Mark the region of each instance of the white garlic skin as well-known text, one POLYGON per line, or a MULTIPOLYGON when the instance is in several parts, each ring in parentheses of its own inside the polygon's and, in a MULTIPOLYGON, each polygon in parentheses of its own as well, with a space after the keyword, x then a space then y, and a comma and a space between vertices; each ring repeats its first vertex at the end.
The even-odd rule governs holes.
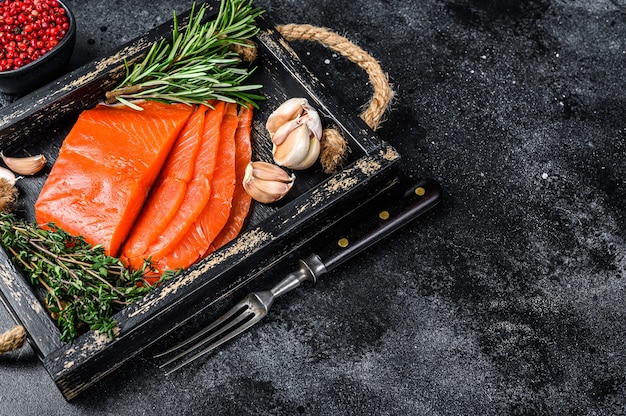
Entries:
POLYGON ((296 170, 301 170, 309 168, 317 161, 320 151, 320 141, 322 134, 322 124, 318 112, 311 106, 305 98, 291 98, 279 106, 268 118, 266 126, 272 140, 274 161, 281 166, 296 170))
POLYGON ((295 180, 295 175, 290 175, 280 167, 263 161, 257 161, 248 163, 243 180, 243 186, 246 192, 255 200, 262 203, 273 203, 283 198, 291 189, 295 180))

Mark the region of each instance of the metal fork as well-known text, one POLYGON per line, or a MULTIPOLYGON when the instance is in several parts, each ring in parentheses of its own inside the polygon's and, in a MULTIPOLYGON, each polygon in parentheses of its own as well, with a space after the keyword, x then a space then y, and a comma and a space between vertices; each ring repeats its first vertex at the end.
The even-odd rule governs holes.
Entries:
MULTIPOLYGON (((320 276, 328 272, 426 212, 439 202, 440 194, 439 186, 433 180, 420 180, 406 190, 396 205, 389 210, 379 210, 376 214, 369 212, 365 213, 369 220, 362 222, 350 232, 357 233, 354 241, 345 237, 338 239, 336 245, 328 245, 318 254, 312 254, 305 259, 299 261, 299 268, 289 274, 270 290, 251 293, 218 319, 191 337, 177 345, 155 356, 155 358, 177 353, 159 366, 162 368, 173 366, 165 374, 170 374, 223 344, 250 328, 266 316, 275 299, 294 289, 305 281, 315 282, 320 276)), ((388 198, 384 201, 386 205, 392 201, 388 198)))

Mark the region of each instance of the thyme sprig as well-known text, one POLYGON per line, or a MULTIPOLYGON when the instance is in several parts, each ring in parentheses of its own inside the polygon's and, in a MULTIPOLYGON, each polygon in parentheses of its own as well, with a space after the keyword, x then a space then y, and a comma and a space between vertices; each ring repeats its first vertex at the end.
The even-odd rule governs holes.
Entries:
POLYGON ((142 99, 199 104, 215 99, 255 106, 255 101, 264 98, 250 91, 260 89, 261 85, 249 85, 244 83, 255 69, 240 67, 241 59, 236 49, 255 47, 249 40, 259 32, 254 20, 262 13, 261 9, 253 7, 250 0, 222 0, 217 15, 213 20, 205 22, 206 4, 202 4, 197 10, 194 2, 191 10, 187 27, 183 32, 179 30, 178 18, 174 12, 172 40, 164 39, 154 44, 142 60, 131 65, 126 61, 126 77, 118 87, 106 93, 107 103, 119 102, 140 110, 131 100, 142 99))
MULTIPOLYGON (((145 278, 146 273, 150 271, 150 263, 146 261, 143 269, 133 271, 126 268, 118 258, 106 255, 101 245, 92 246, 81 237, 73 236, 52 225, 48 228, 41 228, 32 223, 22 219, 17 219, 13 213, 0 212, 0 233, 2 245, 13 258, 14 262, 26 273, 33 284, 39 284, 47 290, 45 300, 50 313, 57 319, 63 341, 71 341, 87 329, 96 330, 114 337, 118 323, 112 318, 114 314, 139 298, 154 287, 145 278)), ((160 277, 159 284, 175 276, 176 272, 169 272, 160 277)))

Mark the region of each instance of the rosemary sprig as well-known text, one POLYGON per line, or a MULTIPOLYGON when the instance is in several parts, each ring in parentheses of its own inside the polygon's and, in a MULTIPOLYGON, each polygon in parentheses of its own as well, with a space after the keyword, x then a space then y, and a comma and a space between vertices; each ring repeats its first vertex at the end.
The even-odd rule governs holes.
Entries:
POLYGON ((254 46, 248 41, 259 31, 254 20, 262 13, 261 9, 253 7, 251 0, 222 0, 216 18, 204 23, 207 4, 202 4, 197 11, 194 3, 191 10, 187 27, 184 31, 179 31, 178 18, 174 12, 172 41, 164 39, 154 44, 142 60, 132 65, 126 64, 126 77, 118 87, 106 93, 107 103, 119 102, 140 110, 131 100, 142 99, 199 104, 215 99, 255 106, 255 101, 264 98, 250 91, 259 89, 262 85, 249 85, 243 84, 254 70, 239 66, 241 59, 234 48, 249 48, 254 46))
MULTIPOLYGON (((33 284, 39 284, 46 289, 46 302, 50 312, 57 320, 63 341, 71 341, 86 329, 96 330, 104 333, 113 338, 118 323, 111 317, 117 312, 141 297, 154 287, 144 279, 146 273, 151 271, 150 264, 147 260, 142 270, 133 271, 126 269, 119 259, 106 255, 101 245, 92 246, 81 237, 75 237, 52 225, 48 228, 41 228, 25 220, 17 219, 12 213, 0 212, 0 233, 2 246, 13 256, 13 260, 29 277, 33 284)), ((176 272, 162 274, 158 284, 174 277, 176 272)))

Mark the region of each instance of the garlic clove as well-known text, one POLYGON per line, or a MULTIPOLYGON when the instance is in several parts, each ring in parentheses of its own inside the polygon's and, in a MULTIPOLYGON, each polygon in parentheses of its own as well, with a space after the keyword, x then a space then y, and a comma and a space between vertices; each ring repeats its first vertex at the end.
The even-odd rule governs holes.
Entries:
POLYGON ((322 135, 322 124, 318 114, 315 110, 311 109, 311 111, 305 113, 301 116, 295 119, 289 121, 279 127, 276 132, 270 135, 274 144, 280 145, 292 131, 304 124, 308 127, 310 132, 316 139, 320 140, 322 135))
POLYGON ((292 187, 295 180, 295 175, 290 175, 281 168, 275 165, 266 162, 259 161, 255 162, 250 162, 246 168, 243 180, 243 187, 250 196, 257 201, 263 203, 272 203, 278 201, 286 195, 292 187))
POLYGON ((249 164, 246 172, 249 176, 260 180, 267 181, 278 181, 287 183, 293 181, 293 175, 289 175, 286 171, 270 163, 262 161, 256 161, 249 164))
POLYGON ((47 160, 43 154, 38 155, 34 156, 24 157, 9 157, 5 156, 3 152, 0 152, 0 156, 8 168, 12 171, 18 174, 25 175, 32 175, 38 173, 45 165, 47 160))
POLYGON ((253 181, 248 182, 245 188, 249 195, 258 202, 267 204, 275 202, 281 199, 288 193, 291 188, 291 184, 286 184, 281 182, 261 181, 251 180, 253 181))
POLYGON ((309 149, 306 156, 291 168, 297 170, 302 170, 307 169, 313 165, 317 160, 320 154, 320 149, 321 147, 320 142, 316 137, 311 137, 310 142, 309 149))
POLYGON ((284 142, 291 132, 303 125, 302 118, 297 118, 287 122, 279 127, 273 134, 270 134, 272 141, 273 145, 280 145, 284 142))
POLYGON ((306 124, 303 124, 290 133, 281 145, 273 145, 273 157, 276 164, 289 168, 295 168, 307 157, 311 141, 310 132, 306 124))
POLYGON ((291 120, 298 118, 303 112, 304 106, 309 104, 305 98, 291 98, 284 102, 270 114, 266 122, 266 128, 272 136, 277 131, 279 127, 291 120))
POLYGON ((321 140, 323 130, 322 128, 322 124, 321 120, 317 111, 312 108, 310 108, 307 112, 306 124, 311 132, 317 140, 321 140))

